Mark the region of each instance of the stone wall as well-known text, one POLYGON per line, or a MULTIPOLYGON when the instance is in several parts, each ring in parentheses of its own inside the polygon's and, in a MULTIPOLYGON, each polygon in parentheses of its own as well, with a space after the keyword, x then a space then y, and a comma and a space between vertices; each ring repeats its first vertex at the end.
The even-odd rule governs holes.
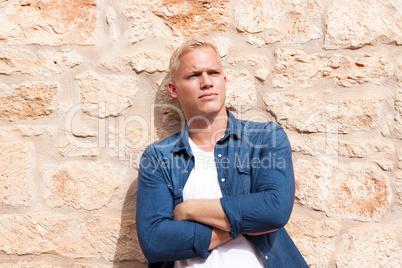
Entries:
POLYGON ((135 215, 136 182, 139 157, 146 146, 180 129, 180 111, 166 93, 168 59, 173 49, 190 36, 203 35, 218 46, 228 78, 227 107, 240 118, 259 121, 274 120, 286 129, 293 148, 297 191, 294 212, 286 228, 311 267, 397 267, 401 266, 402 185, 402 86, 402 2, 398 0, 204 0, 132 0, 116 1, 94 0, 0 0, 0 267, 145 267, 145 261, 137 241, 135 215))

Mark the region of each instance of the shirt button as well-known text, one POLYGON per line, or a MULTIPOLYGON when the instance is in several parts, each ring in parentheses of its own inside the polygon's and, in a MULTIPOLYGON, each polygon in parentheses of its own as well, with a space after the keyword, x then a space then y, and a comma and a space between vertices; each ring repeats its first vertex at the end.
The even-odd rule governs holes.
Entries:
POLYGON ((220 154, 218 154, 219 159, 221 157, 223 156, 220 154))
POLYGON ((225 182, 225 178, 221 178, 221 182, 225 182))
POLYGON ((188 172, 188 170, 185 170, 184 173, 187 174, 188 172))
POLYGON ((268 256, 265 256, 265 259, 268 260, 268 256))

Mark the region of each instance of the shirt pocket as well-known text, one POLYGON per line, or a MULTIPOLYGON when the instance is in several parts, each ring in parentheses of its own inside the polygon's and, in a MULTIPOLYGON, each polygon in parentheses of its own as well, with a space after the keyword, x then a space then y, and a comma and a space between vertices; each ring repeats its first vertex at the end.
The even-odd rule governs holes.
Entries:
POLYGON ((245 166, 236 166, 239 175, 240 183, 241 181, 242 190, 243 190, 241 194, 250 194, 251 190, 251 169, 249 165, 245 166))

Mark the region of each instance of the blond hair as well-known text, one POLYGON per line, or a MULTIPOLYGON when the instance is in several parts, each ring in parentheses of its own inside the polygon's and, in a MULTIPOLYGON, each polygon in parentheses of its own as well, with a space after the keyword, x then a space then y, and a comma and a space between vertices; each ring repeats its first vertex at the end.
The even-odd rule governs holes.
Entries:
POLYGON ((205 41, 198 39, 190 39, 184 43, 174 51, 170 59, 169 63, 170 81, 175 82, 180 65, 181 61, 181 57, 186 53, 197 48, 202 47, 209 47, 213 49, 217 55, 220 62, 221 62, 221 60, 216 47, 213 43, 206 41, 205 41))

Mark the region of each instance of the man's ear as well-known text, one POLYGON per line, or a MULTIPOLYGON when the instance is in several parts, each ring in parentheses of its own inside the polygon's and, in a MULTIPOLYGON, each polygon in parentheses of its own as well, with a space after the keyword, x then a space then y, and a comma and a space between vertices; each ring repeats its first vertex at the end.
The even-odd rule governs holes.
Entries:
POLYGON ((172 81, 171 80, 168 84, 168 88, 170 95, 174 98, 178 98, 178 95, 176 87, 172 81))

